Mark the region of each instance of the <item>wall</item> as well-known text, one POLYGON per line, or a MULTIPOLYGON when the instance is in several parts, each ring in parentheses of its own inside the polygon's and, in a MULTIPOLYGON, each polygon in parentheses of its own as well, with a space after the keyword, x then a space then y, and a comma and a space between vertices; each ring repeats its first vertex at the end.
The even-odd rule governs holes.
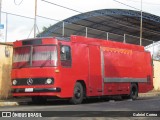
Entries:
POLYGON ((154 64, 154 79, 153 77, 154 90, 160 90, 160 61, 155 61, 153 62, 154 64))
POLYGON ((4 99, 10 97, 11 95, 11 76, 12 60, 12 55, 13 47, 9 44, 0 43, 0 99, 4 99), (9 54, 7 54, 8 56, 5 55, 5 50, 7 50, 9 54))

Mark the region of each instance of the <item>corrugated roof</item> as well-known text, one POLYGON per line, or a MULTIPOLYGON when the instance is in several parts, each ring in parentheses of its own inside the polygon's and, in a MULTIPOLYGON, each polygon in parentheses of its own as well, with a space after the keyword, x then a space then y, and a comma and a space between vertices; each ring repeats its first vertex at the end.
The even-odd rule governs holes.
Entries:
MULTIPOLYGON (((136 44, 139 44, 140 28, 140 19, 141 15, 140 11, 127 10, 117 9, 105 9, 101 10, 98 10, 85 13, 74 16, 66 19, 50 27, 45 31, 38 35, 39 37, 58 36, 67 36, 67 37, 71 35, 80 35, 90 37, 106 39, 136 44), (117 34, 119 35, 114 35, 117 34), (125 38, 124 36, 125 33, 125 38), (133 37, 136 36, 138 37, 133 37)), ((143 38, 142 45, 146 46, 152 43, 152 39, 154 41, 159 41, 160 37, 160 30, 159 32, 160 26, 160 17, 147 13, 143 13, 143 38)))

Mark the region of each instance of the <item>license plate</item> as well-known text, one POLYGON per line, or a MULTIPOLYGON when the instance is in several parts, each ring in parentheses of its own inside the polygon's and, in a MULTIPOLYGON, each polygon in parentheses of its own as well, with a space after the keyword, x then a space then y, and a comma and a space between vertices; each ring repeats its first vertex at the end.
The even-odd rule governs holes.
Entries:
POLYGON ((25 92, 33 92, 33 88, 25 88, 25 92))

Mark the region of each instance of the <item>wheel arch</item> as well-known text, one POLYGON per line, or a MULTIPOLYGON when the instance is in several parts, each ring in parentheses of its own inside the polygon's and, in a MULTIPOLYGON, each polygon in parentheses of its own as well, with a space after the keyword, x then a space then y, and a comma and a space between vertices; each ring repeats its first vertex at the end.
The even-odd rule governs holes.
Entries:
POLYGON ((131 87, 134 83, 137 87, 139 92, 139 87, 138 82, 131 82, 131 87))

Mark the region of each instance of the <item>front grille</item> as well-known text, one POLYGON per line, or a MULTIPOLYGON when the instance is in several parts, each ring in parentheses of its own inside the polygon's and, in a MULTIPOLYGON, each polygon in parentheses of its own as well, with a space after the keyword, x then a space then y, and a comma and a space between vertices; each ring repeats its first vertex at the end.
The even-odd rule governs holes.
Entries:
MULTIPOLYGON (((17 84, 13 86, 27 85, 45 85, 45 83, 48 78, 25 78, 21 79, 15 79, 17 80, 17 84)), ((51 80, 52 78, 52 83, 51 84, 55 83, 54 82, 54 80, 52 77, 51 80)))

